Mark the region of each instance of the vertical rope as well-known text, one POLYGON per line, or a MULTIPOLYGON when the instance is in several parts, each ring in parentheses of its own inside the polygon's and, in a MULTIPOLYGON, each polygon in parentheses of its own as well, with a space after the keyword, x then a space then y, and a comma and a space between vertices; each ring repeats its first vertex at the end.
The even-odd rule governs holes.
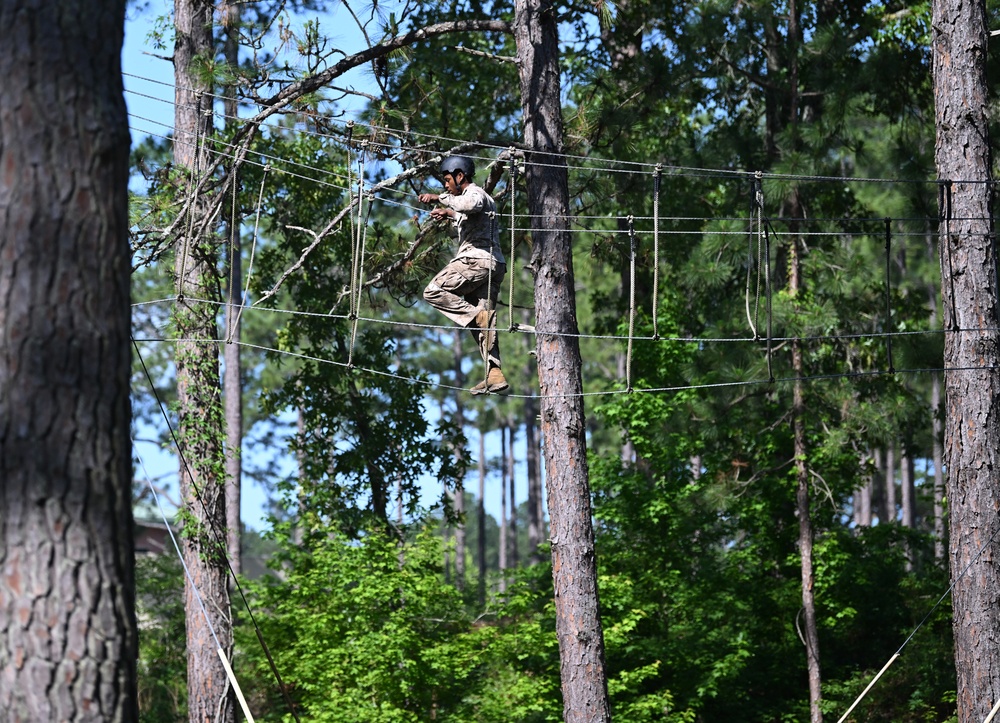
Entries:
POLYGON ((510 275, 509 286, 508 313, 509 311, 509 331, 513 332, 517 327, 513 314, 514 279, 515 239, 515 209, 516 187, 517 174, 518 170, 513 148, 511 148, 511 153, 509 177, 510 189, 510 234, 511 238, 510 255, 508 261, 508 270, 510 275))
POLYGON ((955 306, 956 295, 954 281, 954 272, 951 248, 951 236, 950 225, 952 217, 952 202, 953 182, 949 180, 944 180, 939 187, 939 213, 943 213, 940 219, 944 226, 943 242, 945 246, 949 275, 951 298, 951 331, 959 331, 955 306))
MULTIPOLYGON (((353 367, 353 355, 355 347, 358 327, 361 295, 363 291, 363 280, 364 260, 367 230, 374 201, 374 193, 369 192, 367 211, 363 223, 359 216, 359 243, 357 268, 358 274, 356 285, 357 294, 356 298, 352 298, 352 311, 351 315, 352 325, 348 360, 347 364, 349 369, 353 367)), ((364 198, 359 195, 359 205, 364 205, 364 198)))
POLYGON ((653 208, 654 221, 653 234, 653 269, 654 273, 653 280, 652 317, 653 331, 653 340, 659 340, 658 327, 658 291, 659 269, 659 207, 662 165, 658 163, 654 171, 654 185, 653 208))
POLYGON ((255 212, 255 219, 251 250, 247 273, 246 285, 245 285, 238 316, 236 322, 239 323, 243 310, 246 305, 251 281, 256 248, 259 236, 259 228, 261 213, 262 199, 267 175, 271 168, 269 164, 264 166, 255 212))
POLYGON ((633 389, 631 379, 633 340, 636 308, 635 303, 636 285, 635 281, 636 275, 635 271, 636 253, 636 237, 634 223, 634 218, 631 214, 628 218, 628 229, 630 245, 630 287, 629 320, 626 360, 626 390, 631 393, 633 389))
POLYGON ((888 370, 890 374, 894 373, 894 369, 892 353, 892 337, 891 294, 891 257, 891 218, 887 217, 884 219, 885 229, 885 282, 886 312, 885 322, 887 335, 888 370))
POLYGON ((764 224, 765 260, 766 304, 767 320, 767 333, 766 354, 769 383, 773 383, 775 380, 772 368, 772 341, 773 337, 772 326, 773 317, 772 312, 772 290, 770 260, 770 236, 768 232, 768 226, 764 224))
MULTIPOLYGON (((347 187, 349 194, 349 205, 353 205, 354 201, 352 171, 352 161, 351 148, 354 125, 354 120, 349 120, 346 127, 347 131, 346 151, 347 159, 346 165, 347 171, 347 187)), ((352 214, 348 212, 349 228, 350 237, 354 242, 355 236, 353 218, 352 214)), ((352 268, 352 278, 356 271, 352 268)), ((361 200, 359 195, 358 202, 360 205, 361 200)))
POLYGON ((751 185, 750 212, 746 287, 745 294, 745 305, 747 317, 753 336, 754 342, 760 339, 757 327, 757 323, 759 312, 761 267, 760 269, 762 241, 762 219, 763 197, 760 181, 760 172, 756 173, 751 185), (755 264, 757 269, 756 276, 755 307, 752 315, 750 308, 750 293, 751 279, 755 264), (756 264, 753 253, 753 242, 755 234, 757 239, 757 247, 756 264))
MULTIPOLYGON (((491 259, 488 266, 488 282, 485 303, 487 312, 492 312, 494 308, 492 293, 492 275, 495 259, 493 255, 494 247, 494 239, 498 238, 497 221, 497 214, 494 210, 489 212, 490 220, 490 249, 491 259)), ((492 346, 490 334, 491 329, 496 335, 496 325, 495 316, 491 313, 487 313, 487 329, 481 329, 483 334, 482 341, 484 352, 484 377, 483 382, 485 389, 489 390, 489 379, 490 364, 489 359, 492 346)))
MULTIPOLYGON (((363 139, 358 157, 359 166, 358 177, 358 224, 356 237, 352 252, 352 267, 350 293, 349 318, 352 322, 352 328, 347 365, 350 369, 353 365, 353 357, 356 341, 360 304, 360 299, 362 291, 360 280, 363 273, 363 259, 368 217, 363 218, 365 207, 363 190, 367 141, 363 139)), ((373 197, 369 198, 368 213, 370 216, 373 197)))
POLYGON ((229 278, 226 319, 227 324, 226 343, 231 345, 236 324, 234 317, 236 286, 236 281, 234 275, 236 257, 238 252, 236 239, 238 232, 236 224, 237 205, 239 185, 237 168, 235 164, 231 170, 232 178, 232 197, 231 216, 229 224, 229 241, 230 251, 229 278))

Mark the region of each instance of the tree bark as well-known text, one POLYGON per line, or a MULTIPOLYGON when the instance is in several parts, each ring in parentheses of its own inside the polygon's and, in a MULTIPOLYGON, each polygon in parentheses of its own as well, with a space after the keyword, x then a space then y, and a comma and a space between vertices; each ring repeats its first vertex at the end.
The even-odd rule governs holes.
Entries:
POLYGON ((870 470, 869 458, 866 454, 862 459, 862 473, 866 483, 855 491, 853 505, 853 514, 856 527, 870 527, 872 522, 872 493, 874 472, 870 470))
POLYGON ((486 475, 485 458, 485 438, 483 433, 480 429, 479 440, 478 473, 479 477, 477 509, 478 534, 477 547, 477 590, 480 607, 484 606, 486 601, 486 517, 484 500, 485 496, 485 479, 486 475))
POLYGON ((517 506, 515 490, 515 457, 514 452, 515 422, 513 415, 508 421, 508 451, 507 455, 509 492, 509 506, 510 514, 508 522, 509 526, 508 540, 509 544, 508 563, 510 567, 517 568, 519 563, 517 531, 517 506))
POLYGON ((885 522, 889 523, 897 521, 896 473, 896 445, 895 441, 890 441, 885 448, 885 465, 883 477, 884 483, 884 504, 886 512, 885 522))
POLYGON ((946 472, 950 527, 950 558, 959 722, 983 721, 1000 695, 1000 682, 995 673, 1000 667, 1000 609, 995 602, 1000 591, 1000 569, 995 562, 1000 556, 1000 479, 1000 376, 996 371, 1000 358, 997 335, 998 315, 990 140, 987 112, 986 60, 988 35, 983 0, 934 0, 932 4, 932 51, 936 136, 935 160, 942 189, 940 245, 945 342, 944 355, 946 408, 943 464, 946 472))
MULTIPOLYGON (((524 402, 524 419, 526 454, 526 472, 528 487, 527 509, 528 519, 528 550, 529 564, 537 564, 541 562, 539 547, 544 535, 544 511, 541 474, 539 461, 540 453, 539 439, 536 430, 536 420, 538 413, 538 408, 534 397, 528 396, 524 402)), ((525 365, 528 378, 534 371, 530 355, 525 365)), ((530 317, 525 319, 525 323, 531 323, 530 317)))
MULTIPOLYGON (((806 412, 802 377, 804 373, 802 342, 797 338, 792 340, 792 363, 795 380, 793 388, 793 438, 797 485, 796 508, 799 524, 799 539, 801 582, 801 594, 804 625, 804 640, 806 649, 811 723, 822 723, 823 718, 820 704, 822 695, 820 658, 814 589, 813 543, 814 537, 810 505, 810 487, 807 460, 808 449, 806 441, 805 418, 806 412)), ((794 298, 801 289, 801 263, 799 243, 795 238, 790 251, 790 268, 789 291, 794 298)))
MULTIPOLYGON (((224 375, 223 382, 226 428, 226 485, 227 549, 234 574, 241 574, 241 510, 243 415, 240 307, 242 303, 242 270, 240 222, 238 217, 228 219, 228 235, 230 240, 226 316, 227 337, 224 349, 224 375)), ((224 31, 223 53, 228 66, 237 67, 239 62, 239 36, 240 6, 227 0, 223 0, 218 7, 224 31)), ((227 125, 235 123, 238 111, 234 86, 223 88, 225 121, 227 125)))
POLYGON ((526 180, 529 211, 537 221, 531 265, 535 278, 537 350, 545 463, 556 614, 556 631, 559 643, 565 721, 609 721, 611 717, 608 699, 603 633, 601 626, 586 449, 584 411, 571 242, 568 226, 568 175, 563 149, 557 19, 555 9, 541 0, 516 0, 514 30, 517 49, 527 161, 526 180))
MULTIPOLYGON (((466 561, 466 543, 465 498, 464 483, 460 480, 455 491, 454 508, 458 521, 455 530, 455 565, 456 587, 461 590, 465 587, 466 561)), ((452 334, 455 365, 455 386, 462 389, 465 385, 464 374, 462 370, 463 355, 460 334, 452 334)), ((455 424, 460 429, 464 429, 465 421, 463 393, 456 393, 455 398, 455 424)), ((466 451, 465 445, 455 447, 454 453, 456 460, 460 467, 464 467, 466 451)))
POLYGON ((934 469, 933 495, 934 531, 934 554, 936 560, 945 560, 946 529, 944 508, 945 488, 943 462, 943 446, 942 442, 943 428, 941 402, 941 377, 939 373, 933 372, 931 381, 932 387, 931 402, 933 418, 932 425, 932 453, 934 469))
MULTIPOLYGON (((183 232, 177 242, 176 275, 177 302, 175 320, 179 339, 175 355, 178 401, 178 432, 181 448, 179 479, 184 515, 183 556, 191 577, 185 577, 185 612, 187 629, 189 721, 234 721, 234 698, 218 651, 232 658, 232 629, 227 566, 226 462, 219 362, 218 333, 214 305, 189 300, 218 300, 217 244, 214 239, 193 237, 183 232)), ((195 57, 214 57, 212 30, 213 3, 202 0, 175 0, 175 103, 174 164, 195 179, 207 166, 205 141, 212 131, 212 88, 204 84, 192 68, 195 57)), ((202 201, 197 198, 190 213, 197 213, 202 201)))
POLYGON ((46 721, 138 721, 136 686, 137 634, 134 603, 133 519, 131 513, 129 291, 130 261, 127 194, 129 139, 120 63, 126 9, 121 1, 47 3, 0 0, 0 27, 5 28, 0 57, 0 389, 0 718, 11 723, 46 721))
POLYGON ((507 513, 507 463, 506 459, 507 453, 508 426, 505 420, 500 428, 501 435, 500 460, 501 475, 500 498, 499 544, 498 559, 499 575, 498 588, 501 593, 506 592, 506 571, 508 567, 508 553, 509 547, 507 513))

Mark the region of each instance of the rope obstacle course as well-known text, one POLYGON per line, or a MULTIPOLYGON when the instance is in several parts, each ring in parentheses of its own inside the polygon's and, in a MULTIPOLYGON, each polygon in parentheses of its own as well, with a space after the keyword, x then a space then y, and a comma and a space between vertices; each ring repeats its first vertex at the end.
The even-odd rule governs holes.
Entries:
MULTIPOLYGON (((953 313, 949 328, 917 331, 892 331, 891 284, 890 259, 894 221, 922 221, 926 219, 870 219, 844 218, 839 221, 861 222, 882 221, 884 232, 885 266, 885 328, 890 331, 775 338, 772 333, 771 239, 778 235, 773 224, 783 219, 769 218, 764 212, 763 179, 855 183, 915 183, 907 180, 852 179, 722 171, 676 167, 669 169, 673 176, 714 174, 722 178, 749 179, 752 191, 747 235, 749 239, 745 303, 750 336, 736 338, 660 337, 658 311, 660 222, 703 222, 734 219, 676 218, 660 219, 659 206, 663 165, 612 161, 603 170, 609 173, 653 173, 653 217, 627 216, 629 275, 628 333, 624 335, 577 334, 581 338, 624 342, 626 349, 625 381, 623 389, 583 392, 583 396, 641 393, 672 393, 684 390, 714 389, 779 384, 795 381, 795 377, 776 378, 771 367, 774 345, 793 340, 818 341, 881 339, 885 340, 887 365, 882 369, 798 377, 799 382, 938 372, 958 372, 964 370, 932 368, 896 369, 893 363, 892 344, 893 338, 923 335, 997 332, 996 328, 959 329, 953 313), (633 346, 640 342, 693 344, 700 348, 707 344, 764 343, 768 379, 634 389, 632 375, 633 346), (651 308, 652 335, 636 337, 636 267, 640 236, 651 233, 653 238, 653 292, 651 308), (765 334, 759 331, 759 313, 762 300, 765 306, 765 334), (652 231, 636 230, 637 221, 652 221, 652 231), (753 276, 756 270, 755 290, 751 291, 753 276)), ((361 315, 361 297, 364 287, 366 232, 375 202, 416 211, 424 210, 405 201, 406 193, 386 183, 372 184, 366 188, 363 180, 366 152, 379 142, 362 141, 359 145, 359 169, 356 194, 351 176, 351 130, 347 131, 348 174, 345 188, 335 181, 341 177, 317 168, 302 167, 303 171, 318 172, 335 180, 321 181, 299 174, 303 178, 347 191, 350 197, 348 207, 321 232, 311 231, 315 241, 280 278, 273 288, 248 305, 249 288, 244 289, 237 311, 237 319, 246 311, 322 316, 349 321, 352 326, 350 351, 346 362, 303 355, 295 352, 239 342, 248 348, 354 369, 366 374, 385 375, 443 389, 465 391, 460 388, 394 374, 385 370, 358 369, 353 362, 353 351, 359 323, 389 324, 420 329, 455 329, 448 325, 430 325, 380 318, 366 318, 361 315), (302 267, 306 257, 345 216, 349 219, 353 247, 349 314, 345 316, 263 307, 262 302, 274 296, 286 278, 302 267), (358 216, 355 229, 352 210, 356 204, 358 216), (387 193, 402 194, 405 200, 397 200, 387 193)), ((237 216, 235 201, 236 177, 240 163, 257 164, 264 170, 255 214, 254 245, 256 249, 265 183, 269 173, 296 174, 295 170, 279 167, 283 159, 265 158, 261 161, 247 157, 239 159, 235 147, 223 147, 216 156, 232 160, 233 218, 237 216)), ((525 161, 515 161, 515 149, 508 147, 509 169, 511 260, 515 258, 516 232, 531 233, 533 216, 515 213, 516 181, 525 161)), ((508 301, 509 325, 506 333, 551 334, 514 321, 514 279, 512 273, 508 301)), ((575 225, 571 233, 608 233, 587 226, 586 222, 605 223, 615 218, 604 216, 574 216, 566 220, 575 225)), ((946 236, 951 222, 950 204, 951 181, 925 181, 937 184, 945 211, 940 219, 946 236)), ((923 623, 926 617, 871 682, 841 719, 842 722, 895 661, 923 623)), ((224 339, 186 340, 150 337, 134 341, 169 343, 192 340, 201 343, 233 343, 231 326, 224 339)), ((592 159, 576 156, 567 156, 577 163, 571 170, 590 170, 592 159)), ((407 171, 390 180, 395 184, 417 175, 407 171)), ((425 136, 429 140, 448 140, 461 148, 462 141, 425 136)), ((188 215, 188 233, 195 233, 193 218, 188 215)), ((187 303, 219 303, 205 300, 183 299, 187 303)), ((383 151, 402 148, 383 142, 383 151)), ((509 395, 513 398, 541 398, 537 395, 509 395)), ((827 235, 831 232, 805 232, 798 235, 827 235)), ((675 234, 691 233, 683 230, 670 230, 662 233, 675 234)), ((711 231, 715 233, 743 235, 744 232, 711 231)), ((152 303, 172 303, 180 299, 163 299, 152 303)), ((902 232, 901 236, 922 236, 916 232, 902 232)), ((202 185, 191 183, 194 194, 202 185)), ((950 587, 934 608, 951 592, 950 587)), ((423 149, 411 147, 406 149, 415 152, 423 149)), ((992 540, 979 551, 980 556, 992 540)), ((995 707, 987 721, 998 711, 995 707)), ((252 275, 248 271, 247 288, 252 275)))

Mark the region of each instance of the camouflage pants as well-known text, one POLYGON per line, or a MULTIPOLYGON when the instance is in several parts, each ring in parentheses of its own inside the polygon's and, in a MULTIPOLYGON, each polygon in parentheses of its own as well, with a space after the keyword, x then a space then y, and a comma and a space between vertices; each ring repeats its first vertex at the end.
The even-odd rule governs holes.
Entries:
MULTIPOLYGON (((473 258, 463 257, 452 260, 436 275, 424 290, 423 297, 432 306, 458 325, 469 328, 479 348, 484 361, 500 367, 499 346, 496 331, 486 333, 476 325, 477 314, 484 309, 494 310, 501 284, 506 272, 506 265, 489 258, 473 258)), ((490 326, 495 327, 495 312, 490 315, 490 326)))

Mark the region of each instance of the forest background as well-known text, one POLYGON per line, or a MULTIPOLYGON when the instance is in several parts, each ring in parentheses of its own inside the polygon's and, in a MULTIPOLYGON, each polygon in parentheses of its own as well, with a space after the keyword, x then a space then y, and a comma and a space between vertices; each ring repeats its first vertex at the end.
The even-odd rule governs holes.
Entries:
MULTIPOLYGON (((810 519, 816 642, 809 648, 822 665, 822 713, 839 715, 902 645, 906 653, 869 694, 859 720, 953 720, 956 690, 950 620, 941 447, 942 320, 930 62, 930 5, 919 3, 632 3, 558 5, 573 247, 597 558, 612 710, 619 721, 803 720, 810 717, 801 521, 810 519)), ((256 461, 255 449, 288 448, 292 474, 259 469, 272 486, 274 520, 263 547, 274 574, 240 586, 254 613, 234 612, 236 677, 251 682, 250 704, 257 718, 328 720, 560 720, 562 705, 542 490, 530 272, 534 220, 524 211, 520 104, 511 38, 502 32, 471 32, 418 42, 366 64, 362 115, 351 125, 341 113, 351 86, 318 88, 268 119, 212 223, 205 305, 213 332, 193 340, 217 355, 238 347, 237 383, 210 387, 219 418, 205 430, 254 430, 229 447, 256 461), (437 187, 434 159, 450 151, 476 157, 480 180, 499 198, 503 241, 513 245, 499 318, 513 395, 475 400, 462 390, 475 382, 474 347, 428 311, 418 292, 451 251, 449 239, 424 218, 415 193, 437 187), (484 514, 486 476, 500 477, 498 520, 484 514), (248 290, 238 326, 223 302, 248 290), (235 400, 244 422, 225 422, 222 405, 235 400), (260 631, 285 685, 277 684, 258 639, 260 631), (523 468, 509 448, 523 439, 523 468)), ((140 137, 133 127, 134 308, 136 425, 172 442, 159 402, 180 410, 174 352, 183 336, 175 290, 187 262, 162 241, 191 196, 175 166, 175 135, 140 137)), ((241 123, 272 93, 362 50, 327 42, 318 7, 252 3, 218 13, 213 51, 191 70, 218 98, 208 98, 210 125, 192 145, 222 159, 235 154, 241 123)), ((169 556, 140 561, 142 719, 179 720, 189 715, 181 572, 169 556)), ((350 8, 366 43, 457 18, 505 18, 513 12, 506 3, 413 3, 350 8)), ((169 17, 150 45, 174 46, 169 17)))

